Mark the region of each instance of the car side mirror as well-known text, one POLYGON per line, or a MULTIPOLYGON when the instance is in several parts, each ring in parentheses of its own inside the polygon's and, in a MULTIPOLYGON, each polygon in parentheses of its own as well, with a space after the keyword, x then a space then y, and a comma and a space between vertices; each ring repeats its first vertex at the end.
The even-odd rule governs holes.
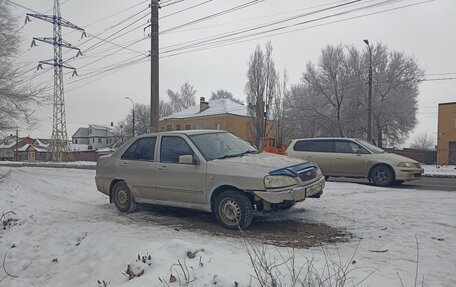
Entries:
POLYGON ((362 153, 361 149, 358 149, 354 152, 359 156, 362 154, 362 153))
POLYGON ((182 164, 186 164, 191 165, 195 163, 193 156, 194 155, 180 155, 179 158, 179 163, 182 164))

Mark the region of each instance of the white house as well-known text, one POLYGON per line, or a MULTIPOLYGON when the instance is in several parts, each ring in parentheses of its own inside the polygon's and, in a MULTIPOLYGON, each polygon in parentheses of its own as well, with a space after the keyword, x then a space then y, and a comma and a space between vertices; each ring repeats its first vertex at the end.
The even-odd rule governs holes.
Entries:
POLYGON ((115 134, 113 126, 109 127, 98 125, 93 124, 89 124, 87 128, 85 127, 81 127, 76 131, 72 137, 72 143, 79 145, 87 145, 89 150, 97 150, 102 148, 111 147, 119 141, 119 137, 115 134))

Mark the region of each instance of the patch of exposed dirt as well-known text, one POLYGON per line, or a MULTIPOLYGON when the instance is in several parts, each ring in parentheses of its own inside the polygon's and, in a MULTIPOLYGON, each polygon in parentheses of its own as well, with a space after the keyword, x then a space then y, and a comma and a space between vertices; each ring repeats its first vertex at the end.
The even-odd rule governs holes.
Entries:
MULTIPOLYGON (((265 215, 261 214, 254 217, 253 222, 245 232, 245 235, 259 242, 279 246, 297 248, 306 248, 318 246, 329 243, 346 242, 352 237, 346 230, 334 228, 322 223, 312 223, 291 219, 277 219, 287 213, 281 212, 275 213, 273 212, 265 215)), ((222 237, 241 238, 240 232, 236 230, 229 230, 219 226, 214 216, 209 213, 177 208, 166 207, 147 205, 141 205, 138 212, 130 215, 130 219, 134 221, 151 221, 156 224, 166 225, 173 228, 177 231, 183 230, 207 234, 217 237, 222 237)))

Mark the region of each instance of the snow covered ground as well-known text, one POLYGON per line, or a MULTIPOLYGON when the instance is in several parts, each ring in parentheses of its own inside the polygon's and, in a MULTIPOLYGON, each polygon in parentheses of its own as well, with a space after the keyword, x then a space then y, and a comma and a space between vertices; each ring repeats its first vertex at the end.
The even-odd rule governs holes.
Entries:
MULTIPOLYGON (((0 215, 10 210, 16 212, 5 216, 19 221, 9 221, 10 226, 0 232, 0 260, 6 255, 4 266, 10 277, 0 268, 0 286, 99 286, 96 280, 111 282, 106 286, 178 286, 179 281, 185 281, 179 261, 193 281, 189 286, 248 286, 254 272, 242 243, 242 239, 217 236, 158 224, 153 220, 142 220, 149 215, 148 211, 125 215, 116 211, 105 196, 96 190, 93 170, 86 170, 31 167, 0 167, 0 215), (144 275, 130 280, 124 274, 128 264, 144 270, 144 275), (176 277, 176 283, 169 283, 171 273, 176 277), (197 253, 193 259, 187 256, 188 251, 197 253), (137 262, 138 255, 144 258, 145 263, 137 262)), ((328 182, 323 196, 320 200, 309 199, 286 212, 266 214, 273 225, 275 220, 284 218, 312 223, 323 223, 336 227, 345 228, 355 236, 348 242, 304 249, 294 249, 297 267, 312 259, 317 270, 322 270, 328 256, 337 261, 351 260, 354 250, 359 247, 350 266, 354 270, 350 275, 357 283, 374 270, 376 271, 360 286, 401 286, 399 275, 406 286, 412 286, 415 279, 417 250, 416 237, 419 243, 418 279, 420 287, 424 275, 424 286, 456 286, 456 277, 454 270, 456 263, 456 192, 424 191, 374 187, 360 184, 328 182)), ((279 262, 293 251, 282 247, 266 246, 269 256, 279 262)), ((277 268, 282 272, 278 277, 287 286, 291 285, 290 278, 286 276, 288 263, 277 268)), ((256 286, 254 279, 251 285, 256 286)))
POLYGON ((456 177, 456 166, 454 165, 446 165, 442 166, 434 165, 423 165, 424 173, 424 175, 429 176, 449 176, 456 177))

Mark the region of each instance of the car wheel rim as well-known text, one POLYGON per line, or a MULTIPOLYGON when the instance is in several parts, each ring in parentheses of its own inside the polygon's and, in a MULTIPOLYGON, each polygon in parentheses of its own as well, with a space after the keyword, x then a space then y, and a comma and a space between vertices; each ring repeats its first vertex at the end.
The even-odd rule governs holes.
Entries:
POLYGON ((378 182, 385 182, 389 180, 389 175, 387 171, 383 170, 380 170, 375 173, 375 177, 378 182))
POLYGON ((128 202, 128 194, 126 190, 122 189, 121 189, 117 191, 116 196, 116 200, 120 207, 126 207, 128 202))
POLYGON ((224 199, 220 204, 220 214, 224 222, 230 225, 234 225, 239 223, 241 212, 241 210, 238 204, 234 200, 230 199, 224 199))

